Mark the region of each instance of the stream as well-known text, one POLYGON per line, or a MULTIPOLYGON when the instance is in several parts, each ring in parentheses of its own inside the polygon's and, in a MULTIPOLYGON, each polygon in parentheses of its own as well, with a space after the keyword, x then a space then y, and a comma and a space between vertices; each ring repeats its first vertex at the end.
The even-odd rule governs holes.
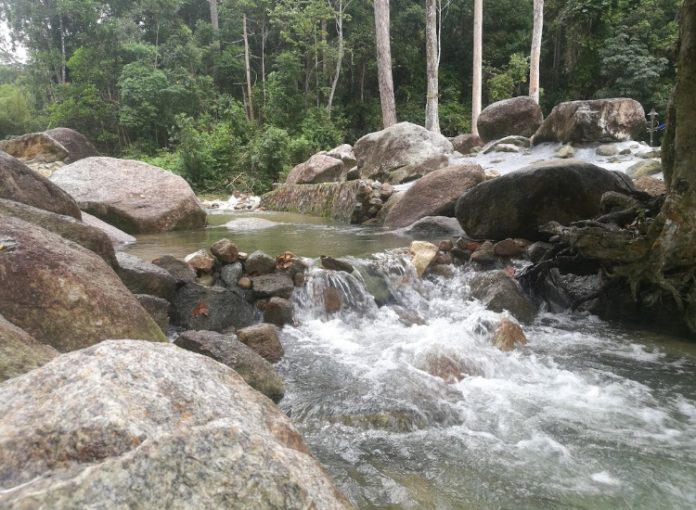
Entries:
POLYGON ((470 269, 457 268, 452 278, 417 278, 403 251, 410 239, 374 228, 342 225, 297 215, 258 212, 245 215, 212 214, 210 227, 202 231, 141 236, 127 251, 149 260, 164 253, 181 257, 227 236, 246 251, 261 249, 275 256, 287 250, 312 260, 321 254, 346 257, 357 269, 352 275, 311 267, 305 288, 294 293, 297 324, 282 331, 285 357, 277 366, 286 383, 286 396, 280 403, 339 487, 359 509, 619 509, 696 509, 696 344, 684 340, 612 325, 586 314, 540 314, 533 324, 524 327, 529 344, 506 354, 491 346, 490 336, 504 314, 489 311, 469 296, 470 269), (322 303, 326 286, 338 288, 345 306, 338 314, 327 315, 322 303), (224 227, 227 222, 252 217, 277 223, 261 230, 224 227), (437 370, 454 366, 466 375, 459 381, 440 378, 437 370))

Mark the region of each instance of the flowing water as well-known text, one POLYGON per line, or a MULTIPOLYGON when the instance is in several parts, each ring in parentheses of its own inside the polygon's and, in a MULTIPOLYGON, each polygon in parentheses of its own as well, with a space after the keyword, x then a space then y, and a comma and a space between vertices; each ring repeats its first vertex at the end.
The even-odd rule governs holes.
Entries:
MULTIPOLYGON (((610 325, 592 316, 543 314, 524 328, 530 344, 506 354, 490 345, 491 334, 504 314, 493 313, 469 296, 470 271, 459 267, 452 278, 417 279, 404 253, 391 247, 408 245, 408 240, 376 230, 332 225, 304 219, 302 225, 291 225, 299 238, 280 236, 279 227, 231 236, 246 250, 261 248, 273 254, 289 250, 305 256, 354 254, 348 258, 358 270, 351 275, 311 268, 305 289, 295 294, 298 324, 282 331, 285 358, 277 365, 286 382, 286 396, 280 405, 296 424, 309 445, 342 490, 361 509, 568 509, 696 509, 696 344, 610 325), (323 305, 327 287, 336 288, 345 306, 340 312, 328 315, 323 305), (459 381, 451 377, 453 367, 466 375, 459 381)), ((201 237, 156 236, 129 249, 136 254, 189 253, 231 232, 214 226, 201 237)), ((265 216, 276 221, 297 222, 299 217, 265 216)))

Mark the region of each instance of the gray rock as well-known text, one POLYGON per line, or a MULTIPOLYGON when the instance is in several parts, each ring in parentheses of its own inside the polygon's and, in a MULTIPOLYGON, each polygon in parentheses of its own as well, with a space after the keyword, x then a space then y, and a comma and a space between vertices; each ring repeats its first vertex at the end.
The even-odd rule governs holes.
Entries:
POLYGON ((195 282, 196 277, 196 273, 192 267, 184 261, 169 255, 165 255, 157 258, 152 261, 153 264, 162 268, 169 272, 174 278, 178 284, 195 282))
POLYGON ((289 299, 294 291, 294 284, 292 279, 287 273, 276 272, 258 276, 252 277, 254 295, 262 298, 267 297, 277 296, 289 299))
POLYGON ((521 322, 531 322, 536 314, 536 308, 522 291, 516 281, 509 277, 502 271, 488 271, 475 274, 470 283, 471 292, 472 296, 480 300, 490 309, 496 312, 502 312, 506 310, 521 322))
POLYGON ((82 221, 87 225, 97 228, 106 234, 114 245, 131 244, 136 242, 136 238, 88 213, 82 211, 82 221))
POLYGON ((625 174, 608 171, 591 164, 576 160, 551 160, 547 162, 535 164, 482 183, 463 195, 457 202, 456 216, 465 232, 474 238, 499 240, 507 238, 522 238, 532 240, 545 240, 545 236, 538 232, 538 226, 554 220, 566 225, 572 222, 593 217, 600 213, 600 201, 602 194, 609 190, 631 194, 633 187, 625 174))
POLYGON ((0 198, 11 200, 60 214, 70 216, 79 220, 81 216, 80 210, 74 199, 65 191, 41 175, 35 172, 20 161, 0 150, 0 198))
POLYGON ((637 162, 626 170, 627 175, 635 179, 642 177, 655 175, 663 172, 661 161, 657 159, 649 159, 637 162))
POLYGON ((277 403, 284 397, 284 391, 282 379, 271 365, 252 349, 240 341, 233 335, 225 335, 211 331, 184 331, 175 339, 174 344, 181 348, 207 356, 233 369, 253 388, 277 403))
POLYGON ((223 238, 212 244, 210 248, 212 254, 221 262, 227 264, 236 262, 239 254, 239 250, 236 244, 227 238, 223 238))
POLYGON ((541 241, 538 241, 531 244, 527 248, 527 255, 530 260, 534 263, 539 262, 553 247, 553 245, 549 243, 541 241))
POLYGON ((113 246, 108 236, 98 229, 90 226, 69 216, 59 214, 11 200, 0 199, 0 218, 14 217, 26 221, 50 231, 65 239, 76 243, 92 251, 104 259, 104 261, 112 267, 117 267, 117 261, 113 246))
POLYGON ((562 145, 556 152, 555 156, 556 158, 565 159, 571 158, 575 156, 575 149, 570 145, 562 145))
POLYGON ((173 307, 171 319, 173 323, 188 329, 215 331, 220 331, 231 326, 238 328, 246 327, 256 322, 257 312, 255 308, 248 303, 240 290, 217 287, 208 287, 193 283, 186 283, 177 290, 173 302, 173 307))
POLYGON ((279 297, 272 297, 268 302, 264 311, 264 322, 276 325, 281 328, 286 324, 292 324, 294 319, 294 307, 292 302, 287 299, 279 297))
POLYGON ((436 169, 446 167, 453 152, 452 144, 442 135, 429 131, 418 125, 406 122, 402 122, 380 131, 368 134, 359 139, 354 146, 354 152, 357 158, 361 178, 375 179, 392 183, 397 183, 416 178, 436 169))
POLYGON ((117 273, 128 289, 135 294, 150 294, 170 301, 173 299, 177 283, 175 278, 166 270, 159 266, 146 261, 136 256, 122 252, 116 254, 119 265, 117 269, 117 273))
POLYGON ((412 224, 402 230, 406 234, 416 239, 427 239, 447 237, 453 237, 465 234, 456 218, 440 216, 427 216, 416 221, 412 224))
POLYGON ((246 272, 251 275, 262 275, 271 273, 275 270, 276 260, 259 249, 250 254, 244 264, 246 272))
POLYGON ((284 350, 280 341, 278 328, 271 324, 262 323, 237 330, 237 335, 238 339, 265 359, 271 363, 276 363, 284 356, 284 350))
POLYGON ((467 155, 473 152, 474 148, 483 146, 484 144, 483 140, 477 135, 471 134, 460 134, 450 140, 453 146, 453 149, 463 155, 467 155))
MULTIPOLYGON (((596 152, 597 155, 606 157, 615 156, 619 154, 619 150, 615 144, 604 144, 597 147, 596 152)), ((628 152, 630 155, 630 148, 628 152)))
POLYGON ((278 226, 279 223, 261 218, 240 218, 229 221, 225 225, 226 228, 233 231, 249 231, 266 229, 278 226))
POLYGON ((243 276, 244 268, 240 262, 234 262, 236 263, 224 265, 220 273, 220 277, 227 286, 232 287, 236 287, 239 280, 243 276))
POLYGON ((342 144, 324 153, 328 156, 341 160, 345 164, 347 168, 353 167, 357 162, 352 146, 349 144, 342 144))
POLYGON ((0 382, 25 373, 46 363, 58 355, 58 351, 47 345, 40 343, 30 335, 10 322, 0 315, 0 382))
POLYGON ((322 154, 314 154, 309 160, 294 167, 290 172, 286 180, 286 184, 290 185, 295 184, 315 184, 325 182, 337 182, 343 180, 346 172, 346 167, 343 161, 337 158, 322 154))
POLYGON ((136 298, 143 307, 150 315, 164 333, 165 335, 167 333, 169 325, 169 311, 170 303, 165 299, 155 296, 147 294, 134 294, 136 298))
POLYGON ((0 240, 5 246, 0 252, 0 313, 8 320, 34 337, 37 341, 50 345, 62 352, 78 349, 98 342, 106 338, 137 338, 156 341, 167 340, 161 330, 119 279, 111 267, 95 253, 42 228, 16 218, 4 218, 0 223, 0 240))
POLYGON ((564 102, 555 106, 550 114, 536 132, 533 137, 533 145, 544 141, 573 142, 608 142, 623 141, 636 138, 644 133, 646 125, 645 113, 641 104, 632 99, 622 98, 587 100, 564 102))
POLYGON ((529 138, 516 135, 510 135, 498 140, 491 141, 481 149, 481 153, 486 154, 493 152, 521 152, 525 149, 529 148, 531 143, 529 138))
POLYGON ((131 234, 157 232, 180 229, 198 228, 206 225, 206 215, 190 187, 183 178, 165 170, 137 161, 103 157, 92 157, 75 162, 56 171, 51 177, 52 182, 65 190, 73 196, 83 210, 131 234))
POLYGON ((532 98, 525 96, 520 96, 496 102, 486 107, 479 116, 477 123, 479 135, 486 142, 503 138, 510 135, 519 135, 525 137, 531 137, 543 121, 543 115, 539 106, 532 98))
POLYGON ((63 509, 92 508, 230 508, 268 510, 315 508, 325 510, 350 508, 302 440, 290 420, 268 399, 248 386, 234 370, 207 357, 188 352, 173 345, 124 340, 106 341, 89 349, 60 356, 43 367, 0 385, 0 508, 40 508, 63 509))

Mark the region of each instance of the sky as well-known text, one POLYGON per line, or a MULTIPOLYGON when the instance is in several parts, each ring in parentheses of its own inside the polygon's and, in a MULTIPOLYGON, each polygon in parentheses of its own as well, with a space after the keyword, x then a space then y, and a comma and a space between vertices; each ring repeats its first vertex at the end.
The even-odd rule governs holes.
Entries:
MULTIPOLYGON (((12 47, 9 33, 9 29, 5 21, 0 20, 0 47, 8 50, 12 50, 12 47)), ((14 60, 18 62, 26 62, 27 58, 27 53, 25 48, 21 46, 16 46, 15 50, 12 53, 14 60)))

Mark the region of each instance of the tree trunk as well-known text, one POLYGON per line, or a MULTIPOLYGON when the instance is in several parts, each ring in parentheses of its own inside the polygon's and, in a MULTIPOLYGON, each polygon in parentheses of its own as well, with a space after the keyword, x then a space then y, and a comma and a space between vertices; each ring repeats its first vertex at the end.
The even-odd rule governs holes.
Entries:
POLYGON ((218 5, 218 0, 208 0, 210 13, 210 19, 212 27, 214 40, 216 45, 218 49, 220 48, 219 31, 218 5))
POLYGON ((250 64, 250 54, 248 37, 247 26, 247 19, 246 14, 243 14, 243 35, 245 54, 245 64, 247 88, 248 104, 248 119, 253 122, 254 118, 254 110, 252 96, 251 69, 250 64))
POLYGON ((534 16, 532 40, 530 60, 529 96, 539 104, 540 87, 539 80, 540 54, 541 48, 543 25, 543 18, 544 0, 534 0, 534 16))
POLYGON ((378 73, 379 88, 383 122, 383 126, 386 128, 397 123, 393 84, 390 39, 390 31, 389 0, 374 0, 375 31, 378 73))
POLYGON ((264 103, 264 107, 267 101, 266 80, 265 53, 266 44, 268 36, 268 31, 265 18, 264 19, 261 26, 261 62, 262 84, 262 90, 264 103))
POLYGON ((64 15, 60 14, 59 19, 59 23, 61 46, 61 62, 60 81, 61 85, 66 83, 66 69, 67 65, 65 41, 65 34, 63 16, 64 15))
POLYGON ((439 59, 437 25, 437 0, 426 0, 426 52, 427 74, 427 88, 425 118, 425 128, 431 131, 439 133, 440 131, 438 111, 438 79, 439 59))
POLYGON ((482 101, 482 29, 483 7, 483 0, 474 0, 474 18, 473 41, 473 68, 472 91, 472 134, 478 135, 477 121, 481 111, 482 101))
POLYGON ((337 0, 338 9, 335 13, 336 27, 338 42, 338 48, 336 66, 332 82, 329 96, 327 104, 327 109, 330 117, 331 116, 332 106, 340 74, 344 52, 343 24, 344 10, 343 0, 337 0))

